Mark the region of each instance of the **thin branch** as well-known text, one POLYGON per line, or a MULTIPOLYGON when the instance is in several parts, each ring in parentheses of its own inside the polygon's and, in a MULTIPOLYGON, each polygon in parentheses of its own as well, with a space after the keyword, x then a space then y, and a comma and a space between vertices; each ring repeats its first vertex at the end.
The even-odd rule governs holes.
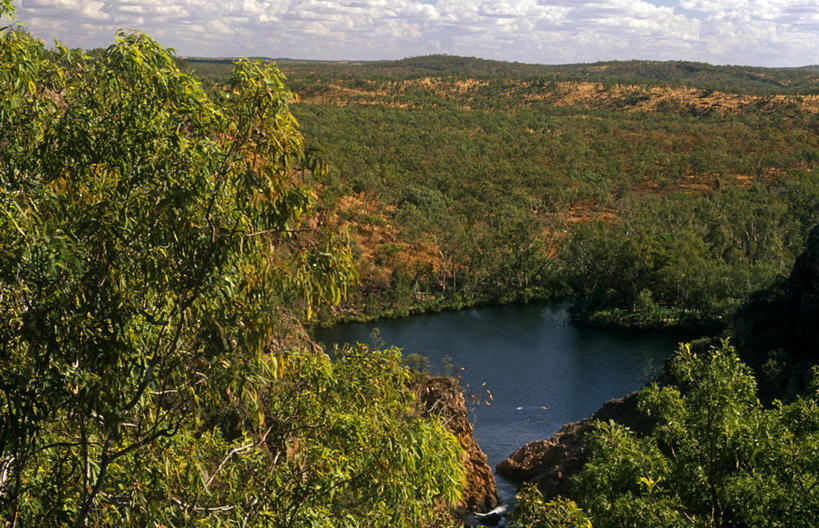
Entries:
POLYGON ((204 484, 206 489, 207 490, 214 479, 219 472, 232 457, 255 447, 265 442, 269 434, 273 428, 272 424, 260 439, 256 442, 237 447, 231 450, 224 458, 215 470, 204 484))
POLYGON ((155 425, 152 432, 144 438, 131 444, 126 447, 111 454, 110 455, 110 460, 113 461, 130 452, 154 441, 164 436, 171 436, 176 433, 176 429, 168 427, 157 430, 157 426, 155 425))
POLYGON ((316 230, 309 228, 293 229, 289 229, 285 228, 281 229, 275 228, 277 229, 269 229, 256 232, 252 233, 244 233, 244 236, 248 238, 258 236, 269 234, 290 233, 296 233, 313 232, 316 230))
POLYGON ((229 511, 235 508, 235 505, 222 506, 208 507, 202 507, 186 503, 174 497, 171 497, 172 502, 188 510, 195 511, 206 512, 210 512, 229 511))

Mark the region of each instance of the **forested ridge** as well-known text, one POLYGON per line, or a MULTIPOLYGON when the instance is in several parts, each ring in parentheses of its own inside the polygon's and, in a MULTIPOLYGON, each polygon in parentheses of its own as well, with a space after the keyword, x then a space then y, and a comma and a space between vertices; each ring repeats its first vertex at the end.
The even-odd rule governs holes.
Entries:
MULTIPOLYGON (((391 61, 331 61, 258 58, 262 61, 273 61, 298 78, 313 76, 319 78, 328 74, 334 77, 349 78, 364 77, 380 80, 403 80, 422 77, 493 78, 501 77, 550 81, 591 81, 612 84, 631 84, 667 86, 695 86, 705 89, 759 95, 788 94, 816 94, 819 90, 816 84, 819 73, 819 65, 807 65, 795 68, 768 68, 745 66, 720 66, 688 61, 609 61, 587 64, 545 65, 518 63, 448 55, 427 55, 391 61)), ((223 74, 225 65, 229 65, 233 59, 187 58, 183 58, 205 76, 214 77, 223 74)))
MULTIPOLYGON (((536 66, 445 56, 431 56, 388 62, 283 61, 281 66, 300 101, 292 106, 302 124, 308 147, 328 162, 330 170, 319 201, 329 219, 341 228, 348 228, 356 250, 361 283, 340 310, 326 311, 329 320, 395 315, 482 303, 573 297, 578 322, 633 327, 686 326, 720 328, 751 291, 770 286, 789 269, 819 211, 819 186, 815 172, 819 157, 819 102, 815 70, 727 67, 675 62, 620 62, 590 65, 536 66)), ((217 85, 228 62, 197 61, 186 64, 217 85)))

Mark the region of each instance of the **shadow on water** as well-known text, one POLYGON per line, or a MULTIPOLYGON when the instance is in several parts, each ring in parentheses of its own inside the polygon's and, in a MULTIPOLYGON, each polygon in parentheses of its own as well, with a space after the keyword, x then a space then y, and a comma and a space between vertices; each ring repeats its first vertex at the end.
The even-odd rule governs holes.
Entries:
MULTIPOLYGON (((635 332, 605 329, 578 328, 570 325, 566 305, 531 304, 476 308, 462 311, 420 315, 409 318, 340 325, 316 331, 316 338, 327 346, 355 342, 401 347, 404 355, 419 354, 426 357, 432 373, 441 373, 441 366, 448 363, 446 374, 453 367, 459 371, 466 391, 484 399, 486 388, 493 394, 493 401, 475 406, 471 412, 477 441, 486 453, 492 468, 524 443, 548 438, 564 424, 585 417, 598 409, 604 401, 619 397, 638 389, 659 370, 682 337, 664 333, 635 332)), ((516 485, 496 475, 501 500, 513 503, 516 485)))

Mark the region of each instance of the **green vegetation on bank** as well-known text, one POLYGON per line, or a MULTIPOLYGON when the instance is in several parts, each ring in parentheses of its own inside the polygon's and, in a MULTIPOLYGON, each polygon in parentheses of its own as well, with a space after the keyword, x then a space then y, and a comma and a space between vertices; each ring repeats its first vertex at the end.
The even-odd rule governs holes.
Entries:
POLYGON ((577 226, 569 236, 562 256, 570 283, 576 295, 575 314, 599 325, 660 328, 677 324, 718 328, 754 291, 772 284, 789 271, 793 261, 803 246, 808 227, 816 221, 819 208, 819 179, 807 172, 794 172, 789 179, 747 189, 729 189, 694 195, 674 193, 659 197, 650 196, 624 207, 618 220, 609 225, 594 221, 577 226))
MULTIPOLYGON (((289 82, 302 99, 293 106, 310 148, 330 163, 330 172, 322 183, 319 207, 329 219, 350 233, 362 282, 340 309, 324 310, 325 321, 392 316, 478 304, 574 297, 576 319, 590 324, 635 327, 721 327, 750 292, 769 286, 784 274, 801 246, 808 228, 819 220, 819 103, 814 96, 790 96, 793 85, 806 94, 816 92, 816 72, 810 69, 772 70, 673 63, 634 62, 543 67, 435 55, 393 62, 351 63, 281 61, 289 82)), ((224 63, 193 62, 188 66, 204 70, 217 86, 224 63)))
MULTIPOLYGON (((0 518, 5 527, 160 526, 168 527, 419 526, 459 498, 463 483, 462 446, 437 417, 423 418, 416 408, 409 375, 396 351, 345 350, 332 360, 300 343, 298 317, 309 317, 314 308, 339 301, 356 276, 348 249, 315 211, 309 182, 322 168, 306 152, 288 103, 291 97, 277 68, 241 60, 221 86, 207 94, 193 77, 179 70, 170 53, 145 34, 121 34, 110 47, 90 55, 59 46, 51 51, 20 28, 0 30, 0 356, 0 518)), ((14 14, 9 0, 1 0, 0 16, 14 14)))
POLYGON ((683 345, 668 368, 669 380, 647 386, 639 393, 640 409, 657 421, 648 436, 639 436, 617 423, 600 423, 588 442, 591 454, 587 465, 573 480, 572 500, 545 501, 535 486, 526 487, 518 497, 517 525, 528 528, 583 526, 606 527, 795 527, 816 526, 819 521, 819 468, 816 455, 819 445, 819 394, 814 367, 813 383, 803 395, 787 405, 777 400, 769 407, 762 406, 756 395, 756 380, 747 366, 740 362, 731 346, 725 344, 698 355, 683 345))

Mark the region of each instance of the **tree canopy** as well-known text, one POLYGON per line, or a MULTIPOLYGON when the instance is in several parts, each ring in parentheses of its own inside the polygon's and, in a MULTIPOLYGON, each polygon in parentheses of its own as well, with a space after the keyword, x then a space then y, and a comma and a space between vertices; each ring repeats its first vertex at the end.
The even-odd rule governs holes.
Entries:
MULTIPOLYGON (((291 526, 309 524, 353 526, 370 517, 376 526, 418 525, 437 502, 454 502, 461 487, 460 446, 438 421, 415 417, 406 373, 393 353, 347 352, 334 361, 318 353, 286 350, 278 339, 288 328, 288 312, 311 316, 314 305, 338 302, 356 276, 348 248, 311 212, 315 197, 308 184, 321 173, 322 165, 306 153, 289 105, 293 97, 277 67, 239 60, 228 80, 209 96, 194 78, 178 69, 171 53, 145 34, 120 32, 115 43, 94 57, 59 45, 50 51, 19 27, 5 27, 0 34, 0 360, 0 516, 14 526, 203 526, 291 526)), ((10 0, 3 0, 0 15, 14 16, 10 0)))
POLYGON ((757 383, 749 368, 738 359, 732 346, 724 341, 721 346, 697 354, 687 344, 681 347, 669 365, 667 382, 650 384, 639 393, 640 409, 657 421, 648 435, 640 436, 616 422, 600 422, 588 442, 591 457, 573 482, 572 497, 580 507, 567 508, 564 497, 547 503, 535 488, 527 488, 518 498, 522 501, 518 520, 521 526, 575 526, 582 521, 598 527, 790 527, 815 526, 819 520, 819 467, 815 458, 819 445, 819 407, 815 380, 808 392, 787 405, 777 400, 769 407, 762 406, 756 396, 757 383))

